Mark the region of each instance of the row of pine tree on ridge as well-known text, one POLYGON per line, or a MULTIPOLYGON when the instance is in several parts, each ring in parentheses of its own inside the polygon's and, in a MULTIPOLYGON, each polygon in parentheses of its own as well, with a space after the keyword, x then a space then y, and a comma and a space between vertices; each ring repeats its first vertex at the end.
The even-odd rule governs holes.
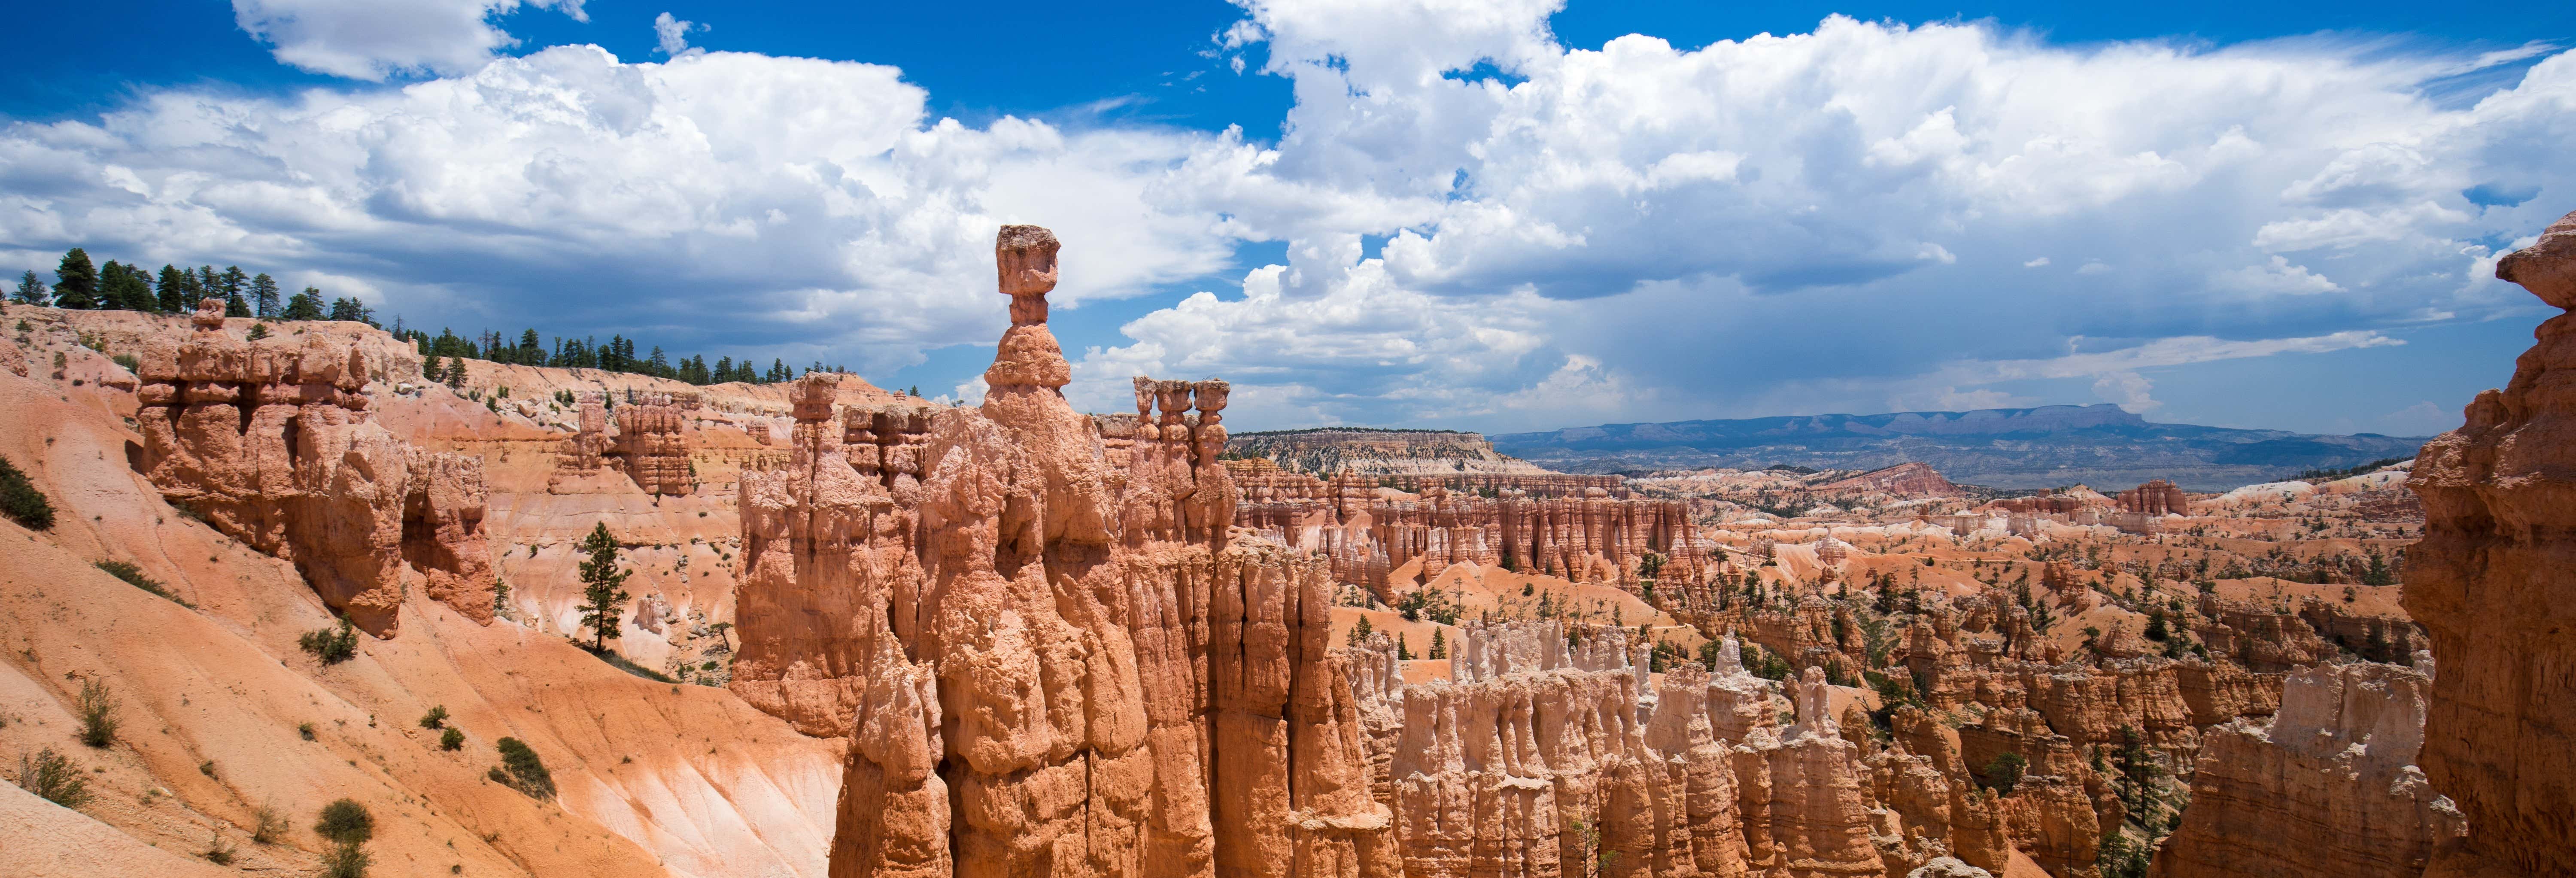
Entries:
MULTIPOLYGON (((227 316, 282 321, 329 320, 359 322, 382 328, 372 308, 353 296, 325 301, 320 289, 311 286, 282 300, 279 284, 267 273, 251 275, 236 265, 219 270, 210 265, 192 269, 165 264, 156 275, 137 265, 112 260, 97 265, 83 248, 68 249, 55 271, 56 281, 48 286, 33 269, 25 272, 11 298, 23 304, 82 310, 124 310, 163 314, 190 314, 203 298, 221 298, 227 316)), ((533 328, 525 330, 514 343, 489 330, 472 340, 444 328, 437 336, 403 326, 399 317, 390 332, 413 343, 433 371, 442 357, 454 367, 460 359, 563 368, 586 368, 659 377, 700 385, 731 382, 768 383, 790 380, 802 373, 777 358, 764 371, 747 357, 739 361, 727 356, 710 365, 701 354, 672 361, 658 345, 639 357, 637 341, 614 334, 610 340, 556 338, 550 351, 533 328)), ((847 370, 816 362, 802 372, 847 370)))

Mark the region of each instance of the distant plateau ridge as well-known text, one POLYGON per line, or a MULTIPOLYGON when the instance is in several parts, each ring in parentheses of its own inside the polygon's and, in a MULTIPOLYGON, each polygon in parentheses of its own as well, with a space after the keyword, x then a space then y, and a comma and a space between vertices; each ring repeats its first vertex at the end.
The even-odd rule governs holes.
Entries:
POLYGON ((2101 488, 2124 488, 2161 477, 2190 490, 2210 491, 2287 478, 2307 469, 2345 467, 2380 459, 2413 457, 2429 437, 2393 437, 2376 434, 2328 435, 2148 422, 2115 404, 1860 415, 1841 414, 1604 425, 1491 436, 1495 450, 1560 472, 1597 473, 1682 468, 1754 468, 1782 464, 1828 469, 1876 469, 1916 460, 1930 465, 1953 481, 2009 489, 2028 489, 2082 483, 2101 488))

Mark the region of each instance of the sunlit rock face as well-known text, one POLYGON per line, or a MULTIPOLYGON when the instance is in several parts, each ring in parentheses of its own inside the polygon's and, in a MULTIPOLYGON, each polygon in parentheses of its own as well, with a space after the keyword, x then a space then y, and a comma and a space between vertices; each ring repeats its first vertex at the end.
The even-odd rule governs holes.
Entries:
POLYGON ((490 557, 481 529, 486 492, 480 459, 417 449, 371 421, 367 384, 384 370, 362 346, 320 334, 242 341, 223 334, 222 299, 207 299, 198 308, 195 333, 184 342, 153 341, 139 353, 136 426, 146 441, 129 460, 170 501, 203 516, 209 524, 261 551, 290 560, 328 604, 379 637, 393 635, 407 566, 424 577, 428 594, 477 621, 489 623, 493 610, 490 557))

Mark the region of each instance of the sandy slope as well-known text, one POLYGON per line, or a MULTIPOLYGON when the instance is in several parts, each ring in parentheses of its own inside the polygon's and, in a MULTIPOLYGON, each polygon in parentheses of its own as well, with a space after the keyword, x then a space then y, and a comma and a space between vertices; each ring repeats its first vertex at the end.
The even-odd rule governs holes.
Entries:
MULTIPOLYGON (((806 738, 717 688, 653 683, 613 669, 552 635, 506 623, 483 628, 412 591, 397 640, 363 638, 358 659, 326 668, 295 646, 297 635, 331 624, 320 602, 285 563, 251 551, 174 510, 126 466, 124 444, 135 440, 112 401, 121 392, 0 374, 0 449, 54 499, 59 523, 41 535, 0 520, 0 761, 14 774, 18 754, 50 746, 88 769, 96 800, 77 813, 20 797, 0 807, 0 825, 44 828, 49 862, 69 875, 186 874, 151 862, 151 848, 196 854, 219 832, 239 846, 244 867, 300 873, 321 845, 308 829, 321 804, 344 795, 366 803, 378 818, 377 874, 562 875, 820 875, 839 781, 840 742, 806 738), (543 803, 483 778, 501 735, 523 738, 547 761, 563 794, 543 803), (104 681, 118 695, 123 726, 114 747, 95 751, 74 741, 73 699, 86 680, 104 681), (96 559, 132 560, 196 609, 154 596, 94 569, 96 559), (447 753, 415 721, 433 705, 444 705, 468 738, 464 750, 447 753), (254 807, 271 804, 295 827, 281 845, 263 847, 247 842, 254 807)), ((26 844, 15 831, 0 835, 0 847, 26 844)))

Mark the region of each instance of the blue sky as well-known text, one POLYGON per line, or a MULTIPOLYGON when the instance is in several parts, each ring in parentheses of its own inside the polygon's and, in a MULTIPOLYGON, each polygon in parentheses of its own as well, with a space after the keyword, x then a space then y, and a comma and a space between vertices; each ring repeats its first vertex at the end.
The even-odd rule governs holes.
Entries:
POLYGON ((82 36, 20 43, 0 82, 0 268, 46 267, 66 245, 151 264, 232 263, 374 302, 418 325, 640 338, 675 352, 845 362, 879 383, 969 397, 1005 317, 989 276, 989 230, 999 221, 1050 224, 1069 244, 1055 325, 1077 365, 1076 402, 1114 411, 1127 375, 1230 378, 1241 388, 1228 421, 1245 429, 1339 423, 1515 430, 1620 421, 2116 401, 2155 420, 2337 432, 2426 433, 2448 428, 2471 393, 2504 382, 2544 308, 2487 277, 2493 257, 2575 205, 2576 63, 2576 14, 2565 4, 2524 3, 2469 16, 2429 4, 1697 4, 1306 0, 1248 4, 632 4, 605 0, 243 1, 59 4, 10 12, 20 32, 82 36))

